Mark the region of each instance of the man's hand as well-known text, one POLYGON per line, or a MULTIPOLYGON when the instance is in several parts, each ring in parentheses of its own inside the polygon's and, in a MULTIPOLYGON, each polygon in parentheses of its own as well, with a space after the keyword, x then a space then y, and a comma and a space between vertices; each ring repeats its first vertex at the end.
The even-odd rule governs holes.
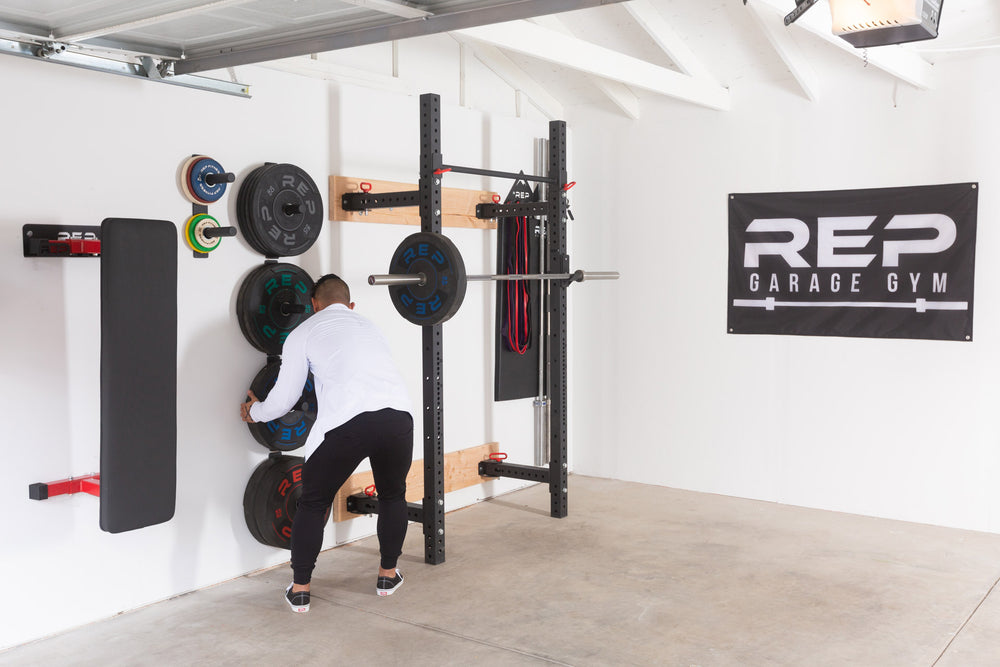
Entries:
POLYGON ((260 401, 252 391, 248 390, 247 395, 249 400, 248 400, 240 405, 240 415, 243 422, 254 423, 255 420, 250 416, 250 409, 253 404, 260 401))

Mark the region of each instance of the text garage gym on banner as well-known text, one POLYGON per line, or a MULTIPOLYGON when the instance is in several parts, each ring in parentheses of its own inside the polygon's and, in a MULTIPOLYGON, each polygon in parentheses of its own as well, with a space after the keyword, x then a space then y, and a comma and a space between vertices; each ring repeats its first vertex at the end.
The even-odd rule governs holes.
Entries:
POLYGON ((735 333, 931 339, 971 341, 978 192, 977 182, 942 185, 817 192, 738 194, 729 195, 729 262, 728 333, 735 333))

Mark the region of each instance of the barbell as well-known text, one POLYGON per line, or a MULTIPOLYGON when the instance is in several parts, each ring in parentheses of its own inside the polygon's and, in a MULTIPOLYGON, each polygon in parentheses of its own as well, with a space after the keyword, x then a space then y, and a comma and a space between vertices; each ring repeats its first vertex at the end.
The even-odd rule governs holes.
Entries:
MULTIPOLYGON (((550 273, 512 274, 475 274, 466 276, 466 282, 526 280, 565 280, 571 282, 583 282, 587 280, 614 280, 619 278, 619 272, 591 272, 578 270, 573 273, 554 274, 550 273)), ((369 275, 368 280, 369 285, 380 285, 384 286, 395 285, 425 285, 427 278, 424 273, 399 275, 389 274, 369 275)))
POLYGON ((613 280, 619 278, 619 273, 614 271, 592 272, 578 270, 572 273, 489 274, 467 275, 461 254, 451 240, 442 234, 419 232, 406 237, 397 248, 391 260, 388 274, 369 275, 368 284, 388 287, 393 305, 406 320, 418 325, 431 326, 449 320, 463 303, 468 281, 492 281, 527 280, 581 282, 589 280, 613 280))

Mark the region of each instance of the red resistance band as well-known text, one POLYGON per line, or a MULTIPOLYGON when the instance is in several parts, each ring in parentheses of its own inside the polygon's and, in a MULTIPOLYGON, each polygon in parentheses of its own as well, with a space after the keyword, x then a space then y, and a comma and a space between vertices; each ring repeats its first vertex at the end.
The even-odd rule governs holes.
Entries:
MULTIPOLYGON (((528 307, 529 299, 529 292, 526 280, 506 281, 507 292, 505 321, 507 332, 507 345, 510 350, 523 356, 527 351, 530 339, 530 324, 528 307)), ((529 261, 530 253, 528 217, 515 217, 515 228, 507 263, 507 272, 513 274, 529 273, 529 261)))

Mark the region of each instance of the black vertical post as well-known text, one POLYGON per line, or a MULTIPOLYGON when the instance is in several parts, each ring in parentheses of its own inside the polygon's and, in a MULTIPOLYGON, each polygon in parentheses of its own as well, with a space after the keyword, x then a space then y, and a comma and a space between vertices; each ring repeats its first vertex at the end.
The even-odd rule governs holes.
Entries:
MULTIPOLYGON (((442 324, 422 327, 423 346, 424 472, 423 525, 425 544, 425 562, 432 564, 444 563, 445 557, 444 506, 443 383, 443 343, 442 324)), ((433 173, 443 165, 440 147, 440 97, 435 94, 422 94, 420 98, 420 130, 421 142, 419 186, 419 201, 422 232, 441 233, 441 175, 433 173)))
MULTIPOLYGON (((550 452, 549 477, 552 517, 561 518, 568 516, 568 449, 567 426, 567 282, 552 281, 548 310, 550 324, 549 339, 549 373, 548 384, 550 388, 550 452)), ((567 249, 567 208, 564 196, 567 179, 566 126, 565 121, 550 121, 549 126, 549 143, 548 176, 555 179, 549 188, 547 217, 549 239, 547 265, 547 271, 554 273, 570 273, 567 249)))

